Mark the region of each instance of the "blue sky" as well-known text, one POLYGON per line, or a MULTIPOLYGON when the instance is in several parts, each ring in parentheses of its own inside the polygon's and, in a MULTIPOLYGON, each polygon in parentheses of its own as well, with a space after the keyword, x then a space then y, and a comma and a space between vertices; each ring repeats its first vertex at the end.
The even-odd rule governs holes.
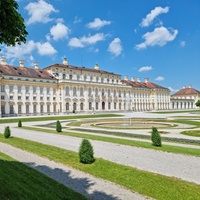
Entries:
POLYGON ((173 93, 183 87, 191 85, 195 89, 200 90, 200 25, 199 21, 200 17, 200 0, 97 0, 37 0, 33 1, 27 0, 18 0, 19 7, 19 11, 24 19, 29 33, 27 37, 27 43, 20 46, 11 47, 1 46, 0 56, 6 56, 8 64, 18 65, 20 59, 24 59, 26 67, 33 67, 33 62, 39 62, 39 67, 43 68, 56 63, 62 63, 63 58, 66 57, 69 64, 77 66, 84 66, 92 69, 97 62, 101 69, 123 75, 122 78, 126 75, 130 78, 132 75, 136 80, 139 76, 142 82, 147 77, 150 81, 170 89, 173 93))

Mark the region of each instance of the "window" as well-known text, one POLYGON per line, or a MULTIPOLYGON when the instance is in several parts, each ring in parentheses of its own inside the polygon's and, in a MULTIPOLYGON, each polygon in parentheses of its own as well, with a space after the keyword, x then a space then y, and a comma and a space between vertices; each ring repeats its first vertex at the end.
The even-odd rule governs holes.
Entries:
POLYGON ((73 110, 76 111, 76 105, 77 107, 76 103, 73 103, 73 110))
POLYGON ((10 92, 13 92, 13 86, 10 86, 9 88, 10 92))
POLYGON ((34 102, 36 99, 35 95, 33 98, 34 102))
POLYGON ((56 112, 56 107, 55 103, 53 107, 54 113, 56 112))
POLYGON ((104 80, 102 77, 101 80, 102 84, 104 80))
POLYGON ((124 89, 124 99, 126 96, 126 91, 124 89))
POLYGON ((67 85, 65 92, 66 90, 66 95, 69 95, 69 87, 67 85))
POLYGON ((29 105, 26 105, 26 114, 30 113, 29 112, 29 105))
POLYGON ((56 97, 53 97, 54 102, 56 99, 56 97))
POLYGON ((108 89, 108 96, 110 96, 110 89, 108 89))
POLYGON ((114 109, 116 109, 116 103, 114 103, 114 109))
POLYGON ((14 114, 14 110, 13 105, 10 105, 10 114, 14 114))
POLYGON ((42 95, 43 91, 43 88, 40 88, 40 92, 42 95))
POLYGON ((92 104, 93 103, 89 102, 89 110, 92 110, 92 104))
POLYGON ((47 108, 47 112, 50 112, 50 105, 48 103, 47 108))
POLYGON ((103 88, 102 91, 102 96, 104 96, 105 92, 103 88))
POLYGON ((96 88, 95 91, 95 96, 98 96, 98 88, 96 88))
POLYGON ((40 105, 40 112, 43 113, 43 105, 40 105))
POLYGON ((89 88, 88 91, 88 95, 90 96, 92 92, 91 88, 89 88))
POLYGON ((72 75, 69 75, 69 79, 72 80, 72 75))
POLYGON ((116 96, 116 90, 114 90, 114 96, 116 96))
POLYGON ((1 86, 1 92, 5 92, 5 86, 1 86))
POLYGON ((26 100, 29 100, 29 96, 26 96, 26 100))
POLYGON ((66 79, 66 74, 63 74, 62 77, 64 79, 66 79))
POLYGON ((80 76, 78 74, 77 76, 77 80, 80 80, 80 76))
POLYGON ((21 114, 21 105, 18 105, 18 114, 21 114))
POLYGON ((27 94, 29 91, 29 87, 26 87, 25 89, 27 94))
POLYGON ((121 90, 119 90, 118 93, 119 93, 119 97, 121 97, 121 90))
POLYGON ((33 88, 33 93, 36 93, 36 87, 33 88))
POLYGON ((109 111, 111 108, 111 103, 109 101, 108 106, 109 111))
POLYGON ((47 88, 47 94, 51 93, 50 92, 50 88, 47 88))
POLYGON ((84 106, 83 103, 80 103, 80 109, 81 111, 84 110, 84 106))
POLYGON ((43 101, 43 97, 40 97, 40 100, 43 101))
POLYGON ((4 114, 5 114, 5 105, 1 105, 1 113, 4 114))
POLYGON ((47 101, 50 101, 50 97, 47 97, 47 101))
POLYGON ((81 87, 80 90, 80 96, 83 96, 83 87, 81 87))
POLYGON ((5 100, 5 96, 3 95, 1 95, 1 100, 5 100))
POLYGON ((66 103, 66 111, 69 111, 69 103, 66 103))
POLYGON ((10 100, 13 100, 13 96, 10 96, 10 100))
POLYGON ((107 83, 109 83, 109 79, 107 79, 107 83))
POLYGON ((76 87, 73 87, 73 96, 76 96, 77 94, 77 92, 76 87))
POLYGON ((96 102, 96 110, 98 110, 98 102, 96 102))
POLYGON ((21 96, 18 96, 18 100, 21 100, 21 96))
POLYGON ((87 79, 87 76, 85 74, 84 76, 84 81, 88 80, 87 79))
POLYGON ((18 86, 18 93, 21 93, 21 88, 22 87, 18 86))

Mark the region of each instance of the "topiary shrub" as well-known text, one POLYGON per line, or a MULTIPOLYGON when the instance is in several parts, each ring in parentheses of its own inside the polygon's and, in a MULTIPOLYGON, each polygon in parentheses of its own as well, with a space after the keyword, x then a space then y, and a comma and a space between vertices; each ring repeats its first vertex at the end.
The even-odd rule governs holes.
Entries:
POLYGON ((158 128, 152 127, 151 138, 152 142, 154 146, 162 146, 161 141, 161 137, 157 129, 158 128))
POLYGON ((58 132, 62 132, 62 128, 61 124, 59 120, 57 120, 56 125, 56 131, 58 132))
POLYGON ((9 138, 11 134, 11 132, 9 126, 6 126, 4 130, 4 136, 5 138, 9 138))
POLYGON ((18 122, 18 127, 22 127, 22 123, 20 119, 18 122))
POLYGON ((79 154, 80 162, 84 164, 90 164, 94 162, 95 161, 94 157, 93 148, 89 140, 83 139, 79 149, 79 154))

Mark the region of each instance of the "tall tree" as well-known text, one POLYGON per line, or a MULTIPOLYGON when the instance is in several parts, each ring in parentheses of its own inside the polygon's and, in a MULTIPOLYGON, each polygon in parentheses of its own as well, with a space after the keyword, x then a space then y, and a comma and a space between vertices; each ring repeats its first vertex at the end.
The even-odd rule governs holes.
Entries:
POLYGON ((8 46, 13 45, 11 46, 15 46, 17 44, 21 44, 21 42, 25 43, 26 41, 26 37, 28 33, 26 30, 26 27, 24 23, 24 19, 22 17, 18 12, 18 3, 14 0, 0 0, 0 44, 6 43, 5 44, 8 46))
POLYGON ((196 106, 200 108, 200 100, 198 100, 195 104, 196 106))

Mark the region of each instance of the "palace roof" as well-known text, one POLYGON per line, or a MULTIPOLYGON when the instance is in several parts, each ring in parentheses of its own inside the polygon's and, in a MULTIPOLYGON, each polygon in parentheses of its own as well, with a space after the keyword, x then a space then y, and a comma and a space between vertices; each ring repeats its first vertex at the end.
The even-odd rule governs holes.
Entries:
POLYGON ((169 90, 169 89, 156 84, 148 81, 146 82, 142 82, 127 80, 122 80, 122 84, 123 83, 127 85, 129 85, 135 88, 141 88, 156 89, 162 89, 169 90))
POLYGON ((0 64, 0 76, 9 76, 26 77, 34 78, 49 79, 57 79, 47 71, 45 70, 37 69, 33 68, 19 67, 7 65, 4 65, 0 64))
POLYGON ((200 95, 200 91, 197 90, 193 88, 189 87, 188 88, 184 88, 173 94, 172 96, 183 95, 200 95))

